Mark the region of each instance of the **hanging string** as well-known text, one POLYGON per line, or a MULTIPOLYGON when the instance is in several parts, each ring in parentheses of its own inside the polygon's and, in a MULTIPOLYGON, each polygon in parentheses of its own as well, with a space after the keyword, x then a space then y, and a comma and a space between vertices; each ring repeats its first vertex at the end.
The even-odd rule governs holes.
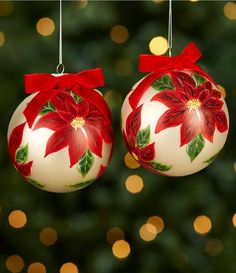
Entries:
POLYGON ((63 58, 62 54, 63 56, 62 49, 62 0, 59 0, 60 11, 59 12, 59 62, 56 68, 56 72, 59 74, 63 74, 65 68, 63 62, 63 58))
POLYGON ((172 0, 169 0, 169 13, 168 28, 168 47, 169 55, 171 58, 172 52, 171 53, 172 48, 172 0))

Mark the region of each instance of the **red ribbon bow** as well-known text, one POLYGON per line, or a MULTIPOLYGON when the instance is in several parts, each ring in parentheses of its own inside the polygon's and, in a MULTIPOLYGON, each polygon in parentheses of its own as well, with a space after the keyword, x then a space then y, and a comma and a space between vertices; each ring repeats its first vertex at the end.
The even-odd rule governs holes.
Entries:
POLYGON ((137 108, 139 102, 148 87, 157 79, 172 70, 192 70, 200 73, 215 84, 216 84, 212 78, 197 65, 195 63, 202 55, 202 54, 195 44, 191 41, 183 50, 179 56, 173 57, 164 56, 146 55, 140 55, 139 72, 152 72, 143 79, 135 89, 129 98, 129 102, 132 108, 133 109, 137 108))
POLYGON ((25 109, 24 114, 28 123, 30 129, 31 128, 38 114, 42 108, 50 99, 58 94, 63 91, 67 90, 71 90, 78 95, 87 100, 96 107, 100 110, 109 123, 111 122, 111 115, 108 107, 101 95, 97 92, 93 90, 95 87, 104 86, 104 78, 102 73, 102 69, 98 68, 84 71, 80 73, 74 74, 66 74, 58 76, 54 76, 50 74, 31 74, 25 75, 25 93, 32 93, 39 92, 29 103, 25 109))

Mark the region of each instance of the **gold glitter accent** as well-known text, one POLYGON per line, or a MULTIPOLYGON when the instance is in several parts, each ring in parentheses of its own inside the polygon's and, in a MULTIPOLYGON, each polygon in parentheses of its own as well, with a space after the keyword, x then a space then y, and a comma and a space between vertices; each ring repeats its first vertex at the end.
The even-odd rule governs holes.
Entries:
POLYGON ((199 99, 192 99, 188 101, 187 104, 188 108, 195 109, 195 110, 199 108, 201 105, 201 101, 200 103, 199 99))
POLYGON ((84 125, 85 121, 82 117, 78 117, 76 118, 71 122, 71 126, 75 128, 75 129, 80 128, 84 125))

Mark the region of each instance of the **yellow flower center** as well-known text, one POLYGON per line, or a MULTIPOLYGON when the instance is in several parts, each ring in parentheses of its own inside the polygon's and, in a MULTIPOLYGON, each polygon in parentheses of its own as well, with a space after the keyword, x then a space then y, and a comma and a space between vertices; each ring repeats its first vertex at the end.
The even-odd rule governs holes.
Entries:
POLYGON ((137 155, 133 152, 132 153, 133 158, 137 161, 139 160, 137 155))
POLYGON ((85 121, 82 117, 77 117, 71 122, 71 126, 75 128, 75 129, 80 128, 84 125, 85 121))
POLYGON ((187 104, 188 108, 195 109, 195 110, 199 108, 201 105, 201 101, 200 103, 199 99, 192 99, 188 101, 187 104))

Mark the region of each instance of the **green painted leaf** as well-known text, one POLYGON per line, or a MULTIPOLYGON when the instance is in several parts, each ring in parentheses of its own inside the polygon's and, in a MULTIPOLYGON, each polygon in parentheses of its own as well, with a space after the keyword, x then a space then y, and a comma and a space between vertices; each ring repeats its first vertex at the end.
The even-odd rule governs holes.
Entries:
POLYGON ((55 112, 56 110, 54 106, 52 105, 50 101, 48 101, 43 107, 39 113, 40 117, 41 116, 49 112, 55 112))
POLYGON ((172 167, 172 165, 163 164, 159 162, 149 162, 152 166, 152 168, 158 171, 162 172, 169 171, 172 167))
POLYGON ((70 91, 71 96, 72 96, 76 103, 77 104, 83 99, 72 91, 70 91))
POLYGON ((32 179, 27 178, 27 181, 36 187, 41 189, 45 187, 45 185, 38 182, 32 179))
POLYGON ((197 73, 193 73, 193 75, 192 75, 194 80, 196 84, 196 86, 198 86, 207 81, 206 80, 203 76, 202 76, 197 73))
POLYGON ((19 147, 16 152, 16 160, 18 164, 25 163, 27 161, 28 157, 28 143, 27 145, 19 147))
POLYGON ((66 187, 76 188, 77 189, 81 189, 86 187, 94 182, 95 182, 96 179, 91 179, 80 183, 69 185, 66 187))
POLYGON ((91 168, 94 162, 94 156, 89 149, 88 149, 80 159, 77 165, 77 166, 78 171, 83 175, 81 176, 85 177, 91 168))
POLYGON ((205 145, 205 141, 202 135, 203 134, 199 134, 190 142, 189 143, 187 147, 187 153, 189 156, 191 160, 191 162, 198 156, 203 149, 205 145))
POLYGON ((216 159, 220 152, 220 151, 214 155, 207 160, 202 163, 206 163, 210 164, 216 159))
POLYGON ((165 90, 170 90, 174 89, 174 86, 171 79, 169 75, 165 75, 161 77, 154 82, 153 82, 151 86, 157 91, 159 92, 165 90))
POLYGON ((138 147, 143 147, 147 146, 148 143, 149 145, 150 139, 150 125, 145 128, 140 130, 139 130, 136 136, 136 142, 138 147))

